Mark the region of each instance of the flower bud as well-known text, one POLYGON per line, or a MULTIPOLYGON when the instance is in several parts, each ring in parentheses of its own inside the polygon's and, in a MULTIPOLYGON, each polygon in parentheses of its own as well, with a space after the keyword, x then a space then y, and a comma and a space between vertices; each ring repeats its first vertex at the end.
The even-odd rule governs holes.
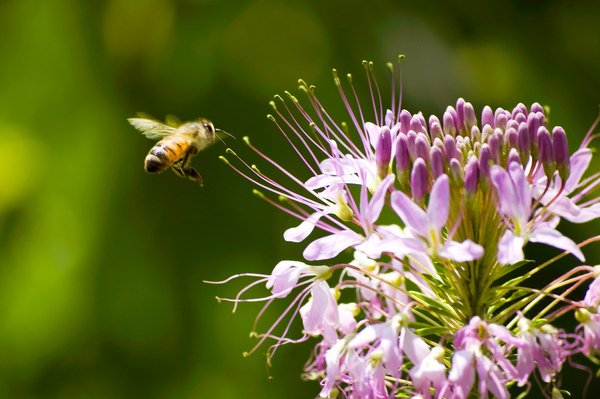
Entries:
POLYGON ((514 120, 519 113, 521 113, 526 115, 528 111, 527 110, 526 106, 522 103, 520 103, 516 105, 512 112, 512 116, 514 120))
POLYGON ((476 194, 479 178, 479 170, 477 160, 475 157, 471 157, 467 163, 465 167, 464 186, 467 193, 472 194, 476 194))
POLYGON ((457 131, 460 132, 464 129, 465 119, 465 114, 464 109, 465 105, 465 101, 462 97, 457 100, 456 107, 456 112, 457 120, 456 118, 457 131))
POLYGON ((471 129, 469 128, 476 126, 477 122, 477 120, 474 108, 472 104, 468 102, 466 102, 464 108, 464 122, 466 126, 467 129, 471 129))
POLYGON ((500 144, 499 135, 493 134, 488 140, 489 149, 491 158, 496 164, 500 164, 500 144))
POLYGON ((512 127, 509 128, 508 127, 504 136, 505 145, 509 148, 518 148, 518 143, 519 139, 518 134, 516 129, 512 127))
POLYGON ((474 125, 473 125, 471 129, 471 140, 475 143, 479 142, 481 138, 481 133, 478 126, 474 125))
POLYGON ((553 145, 551 137, 545 126, 539 127, 538 135, 539 159, 542 163, 545 174, 548 178, 551 178, 555 170, 554 156, 553 149, 553 145))
POLYGON ((448 111, 445 111, 443 115, 443 130, 446 135, 456 136, 457 130, 452 114, 448 111))
POLYGON ((507 115, 504 113, 499 113, 497 117, 495 119, 495 127, 500 129, 505 131, 508 120, 508 119, 507 115))
POLYGON ((458 158, 458 151, 456 147, 456 143, 453 137, 447 134, 444 138, 444 146, 447 159, 458 158))
POLYGON ((518 145, 521 162, 524 166, 526 164, 529 158, 530 152, 530 134, 526 123, 522 122, 519 126, 517 131, 518 137, 518 141, 519 145, 518 145))
POLYGON ((514 162, 515 162, 521 165, 521 161, 519 153, 516 148, 511 148, 508 155, 507 160, 507 164, 506 162, 507 168, 514 162))
POLYGON ((482 111, 482 115, 481 120, 482 126, 488 125, 492 127, 494 127, 494 114, 492 110, 489 106, 486 105, 483 109, 482 111))
POLYGON ((411 159, 414 160, 416 159, 415 148, 415 144, 417 136, 417 135, 414 131, 410 130, 407 134, 406 137, 407 139, 408 151, 411 159))
POLYGON ((426 166, 425 161, 421 158, 417 158, 414 163, 410 178, 411 187, 413 198, 416 200, 420 200, 424 197, 427 192, 428 179, 428 175, 426 166))
POLYGON ((519 114, 517 114, 514 119, 519 124, 527 121, 527 116, 525 114, 521 113, 519 114))
POLYGON ((431 173, 434 180, 442 174, 444 173, 444 155, 442 149, 437 146, 433 146, 430 150, 430 163, 431 173))
POLYGON ((396 152, 395 156, 396 164, 396 168, 398 176, 399 176, 406 172, 410 165, 410 156, 408 150, 408 146, 406 136, 400 134, 397 140, 396 145, 396 152))
POLYGON ((424 132, 426 131, 425 127, 422 123, 421 119, 419 118, 416 115, 412 117, 410 124, 410 129, 416 132, 417 133, 424 132))
POLYGON ((558 126, 553 128, 552 134, 552 138, 554 154, 557 169, 560 177, 563 182, 566 182, 570 172, 570 161, 567 137, 565 132, 563 128, 558 126))
POLYGON ((536 113, 540 112, 540 113, 544 114, 544 110, 542 106, 538 103, 536 102, 534 102, 530 108, 530 112, 532 113, 536 113))
POLYGON ((482 144, 479 154, 479 170, 480 176, 485 177, 489 177, 490 165, 491 160, 491 156, 488 144, 482 144))
POLYGON ((450 173, 450 174, 453 180, 456 181, 462 182, 463 180, 463 172, 461 164, 459 160, 452 158, 449 163, 450 173))
POLYGON ((389 171, 389 165, 391 160, 392 148, 392 140, 390 130, 386 127, 382 127, 381 130, 376 147, 375 154, 377 168, 377 172, 380 178, 384 179, 383 178, 388 175, 389 171))
POLYGON ((401 111, 399 119, 400 125, 400 132, 404 133, 408 133, 410 129, 410 125, 412 117, 410 113, 405 109, 401 111))
POLYGON ((542 124, 542 123, 537 113, 533 112, 529 114, 527 121, 527 127, 529 132, 530 138, 531 153, 533 158, 536 159, 538 155, 538 130, 542 124))
POLYGON ((483 126, 481 140, 483 142, 487 142, 490 136, 494 133, 494 129, 491 125, 487 124, 483 126))
POLYGON ((429 152, 430 146, 428 142, 427 141, 426 137, 423 133, 419 133, 415 141, 415 155, 417 158, 421 158, 426 161, 427 164, 429 161, 429 152))
POLYGON ((435 122, 431 124, 430 131, 430 135, 432 139, 441 138, 443 138, 444 134, 440 124, 437 122, 435 122))

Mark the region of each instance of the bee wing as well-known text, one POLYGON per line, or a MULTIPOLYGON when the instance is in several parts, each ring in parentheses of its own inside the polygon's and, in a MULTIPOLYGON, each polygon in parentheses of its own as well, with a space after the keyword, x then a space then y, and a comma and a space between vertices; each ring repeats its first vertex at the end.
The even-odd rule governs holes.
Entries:
POLYGON ((178 126, 182 125, 182 121, 176 116, 171 114, 168 114, 165 119, 165 124, 172 127, 178 127, 178 126))
POLYGON ((157 139, 174 134, 177 130, 176 128, 172 127, 151 119, 141 118, 129 118, 128 122, 138 130, 142 132, 147 138, 153 139, 157 139))

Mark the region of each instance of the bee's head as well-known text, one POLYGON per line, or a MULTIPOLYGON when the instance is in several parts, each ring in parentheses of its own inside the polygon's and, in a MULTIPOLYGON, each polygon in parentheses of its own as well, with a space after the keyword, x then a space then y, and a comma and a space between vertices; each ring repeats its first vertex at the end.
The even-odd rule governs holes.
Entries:
POLYGON ((209 145, 214 143, 216 139, 216 130, 212 122, 206 119, 199 119, 193 123, 191 127, 195 134, 194 135, 198 143, 203 143, 202 147, 209 145))

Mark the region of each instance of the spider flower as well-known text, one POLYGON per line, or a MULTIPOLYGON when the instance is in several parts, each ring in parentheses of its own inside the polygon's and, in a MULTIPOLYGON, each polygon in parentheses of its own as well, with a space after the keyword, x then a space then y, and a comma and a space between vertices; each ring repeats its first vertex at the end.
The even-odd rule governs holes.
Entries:
POLYGON ((270 275, 242 274, 227 280, 245 277, 254 279, 231 302, 265 301, 255 325, 269 324, 254 349, 272 339, 268 355, 269 360, 281 345, 311 340, 315 348, 305 366, 305 378, 321 383, 320 397, 371 398, 411 397, 426 398, 508 397, 527 394, 534 380, 553 395, 561 391, 559 373, 569 358, 580 353, 594 360, 600 349, 600 287, 598 269, 581 263, 560 274, 554 264, 566 260, 584 262, 583 246, 599 240, 598 236, 579 243, 558 231, 561 218, 573 223, 586 223, 600 216, 600 173, 586 174, 591 162, 595 122, 574 154, 570 155, 565 129, 551 125, 547 110, 537 103, 507 109, 484 106, 479 114, 473 105, 461 98, 436 117, 403 108, 399 61, 389 65, 389 90, 379 84, 373 63, 364 62, 367 91, 359 92, 350 73, 345 80, 334 70, 334 82, 346 114, 333 116, 316 95, 315 87, 299 80, 304 102, 288 92, 270 102, 273 112, 269 116, 301 166, 293 169, 273 159, 245 139, 246 144, 268 167, 257 166, 229 148, 223 161, 257 186, 256 195, 299 221, 284 232, 283 239, 302 245, 304 261, 281 261, 270 275), (565 251, 550 259, 526 259, 524 248, 531 241, 565 251), (572 333, 557 327, 567 315, 576 316, 580 324, 572 333), (556 274, 542 287, 531 278, 543 271, 556 274), (285 300, 289 303, 281 314, 270 315, 272 302, 285 300), (249 293, 264 283, 270 294, 255 297, 249 293), (577 288, 592 280, 584 300, 577 297, 577 288), (294 330, 296 320, 301 319, 303 330, 294 330))

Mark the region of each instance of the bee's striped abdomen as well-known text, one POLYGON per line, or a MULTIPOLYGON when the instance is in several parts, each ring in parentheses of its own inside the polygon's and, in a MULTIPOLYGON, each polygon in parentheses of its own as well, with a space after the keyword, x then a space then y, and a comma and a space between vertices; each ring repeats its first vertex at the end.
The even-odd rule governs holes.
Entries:
POLYGON ((184 155, 189 145, 186 141, 181 141, 174 138, 167 138, 158 142, 149 152, 145 159, 145 170, 150 173, 159 173, 165 170, 184 155))

